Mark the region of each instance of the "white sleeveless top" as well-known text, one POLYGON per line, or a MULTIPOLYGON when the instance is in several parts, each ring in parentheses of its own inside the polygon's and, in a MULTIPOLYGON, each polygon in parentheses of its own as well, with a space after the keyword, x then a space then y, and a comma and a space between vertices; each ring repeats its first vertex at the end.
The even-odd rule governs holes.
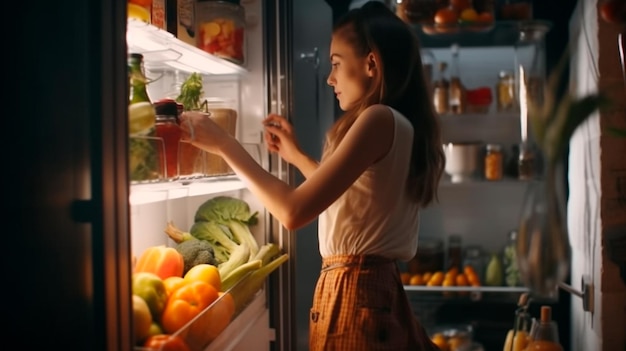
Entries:
POLYGON ((353 185, 319 216, 318 225, 319 250, 322 257, 337 255, 377 255, 393 259, 408 261, 414 256, 417 246, 419 219, 419 204, 408 197, 406 190, 406 180, 408 175, 413 137, 413 128, 409 121, 399 112, 390 107, 394 117, 394 139, 387 155, 369 168, 359 177, 353 185))

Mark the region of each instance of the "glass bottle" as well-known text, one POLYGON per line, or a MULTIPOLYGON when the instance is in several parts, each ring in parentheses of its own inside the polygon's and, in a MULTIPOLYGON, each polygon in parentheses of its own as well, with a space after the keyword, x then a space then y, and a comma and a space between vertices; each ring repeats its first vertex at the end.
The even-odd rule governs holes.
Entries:
POLYGON ((509 112, 514 110, 516 101, 515 92, 515 79, 513 73, 509 71, 504 70, 499 73, 499 77, 496 88, 497 102, 497 112, 509 112))
POLYGON ((519 296, 518 307, 515 312, 515 316, 513 328, 509 330, 506 336, 503 351, 523 351, 527 350, 528 342, 532 325, 532 318, 528 311, 528 307, 530 300, 527 293, 525 293, 519 296))
POLYGON ((449 94, 449 102, 450 112, 454 114, 462 114, 466 112, 467 104, 466 90, 460 78, 459 49, 459 44, 453 44, 451 48, 452 54, 449 94))
POLYGON ((534 326, 536 327, 531 336, 531 342, 527 345, 527 350, 532 350, 559 351, 563 351, 563 347, 559 344, 558 327, 556 322, 552 320, 551 311, 551 306, 542 306, 541 309, 539 322, 534 326))
POLYGON ((487 144, 485 157, 484 164, 484 175, 486 180, 494 181, 503 179, 503 160, 504 158, 501 144, 487 144))
POLYGON ((145 75, 143 63, 143 55, 136 53, 130 53, 128 57, 129 91, 130 91, 129 100, 129 173, 131 181, 142 181, 158 179, 160 175, 157 151, 157 140, 155 136, 156 113, 147 92, 147 79, 145 75))
POLYGON ((449 82, 446 78, 447 63, 442 61, 438 65, 437 78, 433 85, 433 97, 434 107, 437 114, 442 115, 448 113, 449 109, 449 82))

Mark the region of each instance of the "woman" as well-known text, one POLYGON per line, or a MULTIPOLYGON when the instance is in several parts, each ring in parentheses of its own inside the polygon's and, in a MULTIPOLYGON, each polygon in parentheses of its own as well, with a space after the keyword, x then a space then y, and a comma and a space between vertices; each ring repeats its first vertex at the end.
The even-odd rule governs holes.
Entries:
POLYGON ((445 163, 438 123, 432 108, 422 70, 418 40, 411 29, 380 2, 369 2, 360 8, 352 10, 334 26, 330 50, 331 70, 327 83, 333 88, 344 115, 330 128, 321 162, 317 162, 302 152, 286 119, 277 115, 269 115, 264 122, 267 147, 300 170, 306 180, 296 187, 290 186, 260 167, 236 141, 208 119, 194 114, 185 115, 180 126, 194 145, 223 157, 273 215, 288 229, 300 228, 319 216, 319 247, 322 258, 322 270, 316 287, 310 321, 310 350, 364 351, 369 350, 437 350, 413 315, 400 279, 397 261, 411 259, 417 248, 419 210, 436 199, 438 183, 445 163))

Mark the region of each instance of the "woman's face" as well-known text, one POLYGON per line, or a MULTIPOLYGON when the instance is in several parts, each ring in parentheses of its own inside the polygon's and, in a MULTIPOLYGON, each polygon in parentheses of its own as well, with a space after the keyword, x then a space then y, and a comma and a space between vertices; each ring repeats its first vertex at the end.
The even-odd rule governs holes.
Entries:
POLYGON ((333 88, 340 107, 344 111, 348 110, 356 104, 363 96, 370 82, 373 72, 368 63, 368 56, 362 57, 356 56, 354 51, 351 46, 346 43, 347 42, 334 34, 331 41, 330 50, 331 71, 326 82, 333 88))

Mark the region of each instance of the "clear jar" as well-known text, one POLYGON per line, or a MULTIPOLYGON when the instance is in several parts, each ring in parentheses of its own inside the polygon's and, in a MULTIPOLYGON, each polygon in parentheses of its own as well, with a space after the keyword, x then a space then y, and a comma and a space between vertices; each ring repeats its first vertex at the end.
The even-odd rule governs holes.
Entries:
POLYGON ((244 64, 245 58, 245 11, 238 1, 212 1, 200 1, 196 3, 195 13, 195 17, 197 32, 197 37, 196 46, 204 51, 219 57, 229 60, 238 64, 244 64))
POLYGON ((496 86, 497 104, 497 111, 502 112, 509 112, 514 110, 516 102, 515 91, 515 78, 512 72, 508 71, 501 71, 499 74, 499 78, 496 86))
POLYGON ((501 180, 503 176, 503 154, 501 145, 497 144, 487 144, 486 149, 484 164, 484 173, 485 179, 490 181, 501 180))
POLYGON ((486 267, 487 261, 486 255, 482 247, 478 246, 469 246, 464 250, 463 259, 463 267, 471 266, 478 276, 480 281, 484 281, 484 275, 486 267))
POLYGON ((449 109, 449 92, 450 84, 446 77, 447 62, 439 62, 438 65, 437 78, 433 84, 433 101, 436 114, 442 115, 448 113, 449 109))
POLYGON ((179 145, 181 137, 181 131, 177 122, 177 104, 175 100, 166 99, 155 102, 156 116, 156 136, 163 140, 163 147, 158 149, 159 158, 165 166, 166 172, 166 178, 170 179, 174 179, 178 177, 178 165, 179 145))
POLYGON ((460 272, 463 270, 462 263, 463 258, 462 245, 462 239, 460 235, 450 235, 448 239, 447 269, 448 270, 455 268, 460 272))
POLYGON ((504 269, 504 282, 506 286, 514 287, 522 285, 520 273, 517 264, 516 242, 517 238, 517 230, 511 230, 508 235, 507 241, 503 247, 502 252, 502 261, 504 269))
POLYGON ((434 272, 443 270, 444 262, 444 245, 442 240, 438 239, 429 239, 425 238, 419 240, 417 251, 415 256, 408 263, 408 272, 412 274, 421 274, 429 272, 434 272))
MULTIPOLYGON (((236 136, 237 111, 235 109, 234 102, 231 100, 227 100, 220 98, 207 98, 207 112, 211 115, 208 117, 225 130, 232 136, 236 136)), ((206 153, 206 168, 205 173, 210 176, 232 174, 233 172, 229 166, 220 156, 210 153, 206 153)))

